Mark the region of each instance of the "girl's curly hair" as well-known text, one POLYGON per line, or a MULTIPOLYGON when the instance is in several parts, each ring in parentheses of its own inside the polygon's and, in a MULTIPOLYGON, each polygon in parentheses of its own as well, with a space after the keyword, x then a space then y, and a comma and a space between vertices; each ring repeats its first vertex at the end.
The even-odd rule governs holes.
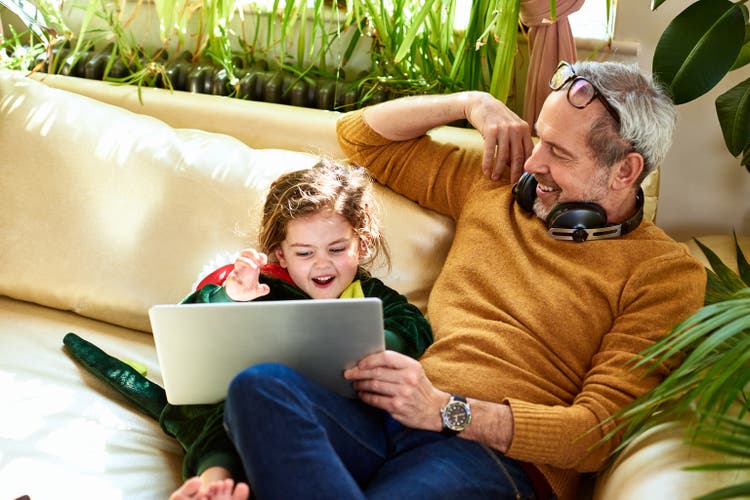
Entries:
POLYGON ((263 208, 258 240, 260 250, 268 255, 270 259, 275 260, 274 252, 286 237, 287 226, 290 221, 312 215, 326 209, 330 209, 347 219, 359 238, 362 254, 360 266, 366 268, 373 263, 379 255, 385 259, 386 264, 390 266, 390 256, 375 209, 375 201, 371 177, 363 167, 345 165, 329 159, 322 159, 310 168, 283 174, 272 183, 263 208))

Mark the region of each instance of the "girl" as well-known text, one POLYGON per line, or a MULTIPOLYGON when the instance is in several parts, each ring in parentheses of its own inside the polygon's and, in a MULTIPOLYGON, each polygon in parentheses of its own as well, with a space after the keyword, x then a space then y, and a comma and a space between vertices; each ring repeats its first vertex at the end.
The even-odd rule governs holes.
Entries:
MULTIPOLYGON (((359 167, 348 167, 325 159, 310 169, 284 174, 272 184, 264 206, 259 235, 260 251, 248 249, 242 251, 222 285, 207 283, 185 299, 183 303, 230 301, 349 298, 358 297, 377 297, 382 300, 387 349, 398 351, 417 358, 432 341, 430 325, 417 308, 407 302, 406 298, 369 275, 365 269, 381 254, 388 260, 387 249, 375 214, 371 179, 365 170, 359 167)), ((187 450, 182 475, 200 474, 200 479, 190 478, 173 494, 172 499, 199 498, 198 492, 220 491, 209 498, 232 498, 232 482, 224 479, 243 477, 241 464, 222 426, 223 404, 220 404, 201 432, 201 436, 192 443, 169 431, 169 421, 182 421, 181 415, 186 407, 167 407, 160 418, 163 428, 179 440, 187 450)), ((226 268, 217 270, 219 276, 226 272, 226 268)))
MULTIPOLYGON (((388 251, 375 213, 372 180, 363 168, 346 166, 329 160, 322 160, 311 168, 281 175, 271 186, 264 205, 259 234, 259 249, 242 250, 234 263, 212 272, 183 303, 263 300, 280 300, 378 297, 382 300, 386 348, 417 358, 432 341, 431 327, 421 312, 401 295, 367 273, 367 268, 379 255, 389 262, 388 251)), ((178 440, 186 452, 183 462, 183 477, 190 478, 170 497, 174 500, 187 499, 243 499, 250 495, 241 463, 223 427, 223 404, 170 406, 160 390, 139 375, 130 373, 129 387, 149 387, 138 395, 127 395, 141 409, 159 421, 164 431, 178 440)), ((115 379, 101 368, 106 363, 120 363, 99 350, 92 359, 90 351, 85 361, 75 353, 96 348, 79 339, 66 337, 66 346, 92 371, 122 392, 126 392, 122 377, 115 379)))

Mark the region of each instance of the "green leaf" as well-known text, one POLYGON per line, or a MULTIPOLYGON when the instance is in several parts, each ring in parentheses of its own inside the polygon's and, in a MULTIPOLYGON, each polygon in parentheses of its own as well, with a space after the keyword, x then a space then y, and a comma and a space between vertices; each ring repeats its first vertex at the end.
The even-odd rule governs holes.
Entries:
POLYGON ((651 10, 653 11, 655 10, 665 2, 667 0, 652 0, 651 5, 651 10))
POLYGON ((741 4, 735 4, 728 0, 700 0, 690 6, 673 19, 662 34, 655 49, 653 61, 653 72, 659 80, 668 86, 676 104, 688 102, 704 94, 716 85, 726 74, 737 58, 744 40, 746 7, 741 4))
POLYGON ((395 56, 394 61, 395 63, 399 63, 406 55, 409 51, 412 43, 417 35, 418 30, 422 27, 424 20, 432 7, 432 1, 426 1, 415 17, 415 18, 411 20, 411 25, 395 56))
POLYGON ((736 61, 730 69, 732 71, 750 63, 750 24, 748 24, 745 29, 746 29, 745 33, 744 42, 736 61))
POLYGON ((700 496, 695 500, 712 500, 729 499, 747 497, 750 493, 750 481, 745 481, 747 482, 740 483, 716 490, 708 494, 700 496))
POLYGON ((745 283, 746 285, 750 286, 750 265, 747 260, 741 248, 740 248, 736 233, 733 233, 737 258, 738 270, 740 277, 745 283))
POLYGON ((712 250, 698 240, 694 238, 694 240, 706 257, 714 271, 725 286, 734 292, 735 292, 744 288, 747 286, 734 271, 727 266, 712 250))
POLYGON ((750 145, 750 78, 749 78, 717 97, 715 103, 717 114, 727 147, 733 156, 737 156, 750 145))
POLYGON ((708 305, 729 299, 732 294, 732 290, 723 283, 717 274, 707 268, 707 279, 704 305, 708 305))

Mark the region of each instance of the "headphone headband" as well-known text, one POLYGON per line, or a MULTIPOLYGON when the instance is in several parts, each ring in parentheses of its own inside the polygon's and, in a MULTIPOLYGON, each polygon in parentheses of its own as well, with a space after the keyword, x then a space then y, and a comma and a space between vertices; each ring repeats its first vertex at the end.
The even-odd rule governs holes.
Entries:
MULTIPOLYGON (((636 196, 636 212, 624 222, 619 224, 608 225, 606 212, 599 204, 588 202, 571 202, 561 203, 553 207, 545 222, 547 226, 549 235, 554 239, 580 242, 591 240, 614 238, 625 235, 637 227, 643 219, 644 195, 640 186, 636 196)), ((513 187, 513 194, 520 207, 528 212, 533 213, 533 205, 536 198, 536 190, 537 182, 532 174, 525 172, 513 187)))

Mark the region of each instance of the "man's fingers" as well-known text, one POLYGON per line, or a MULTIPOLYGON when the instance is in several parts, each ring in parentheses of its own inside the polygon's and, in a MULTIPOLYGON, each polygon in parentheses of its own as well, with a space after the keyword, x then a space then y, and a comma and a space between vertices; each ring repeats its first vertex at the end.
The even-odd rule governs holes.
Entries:
POLYGON ((524 165, 527 158, 526 147, 522 138, 518 138, 520 140, 512 142, 512 148, 509 161, 511 172, 511 183, 515 183, 520 177, 523 171, 524 165))
POLYGON ((400 382, 397 380, 390 380, 383 378, 369 378, 364 380, 357 380, 352 383, 353 388, 359 393, 377 394, 390 397, 398 394, 402 388, 400 382))
POLYGON ((394 369, 398 369, 406 367, 417 362, 411 358, 395 351, 386 350, 366 356, 357 363, 356 368, 362 370, 366 370, 382 367, 394 369))
POLYGON ((482 166, 482 170, 485 176, 490 177, 492 173, 497 149, 497 144, 495 140, 485 139, 484 146, 484 150, 482 166))

